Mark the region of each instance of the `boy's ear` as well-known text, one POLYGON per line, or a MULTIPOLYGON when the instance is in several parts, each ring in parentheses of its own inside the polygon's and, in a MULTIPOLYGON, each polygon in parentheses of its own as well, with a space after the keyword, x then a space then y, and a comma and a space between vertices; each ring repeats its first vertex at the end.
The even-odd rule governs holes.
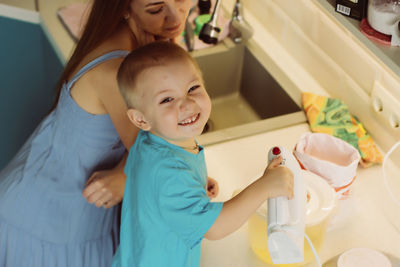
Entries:
POLYGON ((139 128, 145 131, 149 131, 151 128, 150 124, 147 121, 142 113, 138 110, 131 108, 127 110, 127 113, 128 117, 133 124, 139 128))

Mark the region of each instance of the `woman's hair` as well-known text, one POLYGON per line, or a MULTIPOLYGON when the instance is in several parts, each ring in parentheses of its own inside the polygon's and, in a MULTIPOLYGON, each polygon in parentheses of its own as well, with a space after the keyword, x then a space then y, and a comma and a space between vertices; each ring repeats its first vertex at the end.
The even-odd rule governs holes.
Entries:
POLYGON ((125 23, 124 15, 127 11, 132 0, 93 0, 90 13, 82 34, 73 53, 63 71, 57 85, 57 97, 52 109, 56 107, 59 98, 62 85, 77 67, 85 56, 93 50, 109 37, 121 23, 125 23))
POLYGON ((170 42, 162 41, 164 42, 155 42, 148 44, 133 51, 127 56, 125 58, 121 64, 118 71, 117 78, 119 89, 128 107, 135 107, 135 95, 134 91, 136 86, 136 80, 140 73, 149 68, 157 66, 162 66, 175 60, 191 62, 201 76, 201 72, 197 63, 188 52, 178 45, 170 42))

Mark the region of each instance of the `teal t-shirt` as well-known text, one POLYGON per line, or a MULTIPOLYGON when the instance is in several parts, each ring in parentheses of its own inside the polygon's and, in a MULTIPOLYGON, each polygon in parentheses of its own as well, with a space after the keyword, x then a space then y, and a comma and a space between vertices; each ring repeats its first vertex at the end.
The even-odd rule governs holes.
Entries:
POLYGON ((122 208, 120 245, 113 261, 113 267, 187 267, 196 267, 200 265, 200 243, 204 235, 214 223, 220 212, 223 202, 211 202, 206 193, 207 174, 203 147, 198 154, 190 153, 148 132, 140 131, 134 145, 131 149, 126 163, 125 170, 127 177, 122 208))

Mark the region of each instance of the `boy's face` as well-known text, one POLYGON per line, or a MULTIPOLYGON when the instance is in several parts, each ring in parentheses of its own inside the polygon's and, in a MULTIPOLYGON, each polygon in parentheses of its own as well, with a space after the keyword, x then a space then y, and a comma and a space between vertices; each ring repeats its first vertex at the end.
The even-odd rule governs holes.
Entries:
POLYGON ((211 101, 204 87, 201 77, 193 64, 188 59, 182 60, 183 59, 170 62, 162 66, 157 66, 146 69, 140 73, 136 81, 135 94, 138 98, 137 108, 128 111, 128 115, 133 123, 140 128, 144 130, 149 130, 154 134, 159 136, 174 144, 184 146, 195 137, 201 134, 211 112, 211 101))

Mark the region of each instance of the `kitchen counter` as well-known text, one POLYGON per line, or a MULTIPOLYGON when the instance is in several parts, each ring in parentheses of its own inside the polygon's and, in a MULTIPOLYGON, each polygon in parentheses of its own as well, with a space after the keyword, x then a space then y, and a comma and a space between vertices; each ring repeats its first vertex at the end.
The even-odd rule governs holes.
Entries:
MULTIPOLYGON (((357 177, 351 188, 351 197, 346 200, 339 200, 338 208, 335 215, 331 219, 331 223, 326 234, 323 246, 319 254, 321 262, 325 262, 348 249, 356 247, 367 247, 377 249, 400 259, 400 248, 398 244, 400 240, 400 208, 393 203, 385 190, 382 178, 381 166, 374 166, 366 169, 359 167, 357 173, 357 177)), ((228 200, 234 191, 243 188, 261 175, 267 165, 267 152, 271 146, 280 145, 292 149, 302 134, 309 131, 308 123, 293 126, 219 144, 205 147, 205 153, 209 176, 218 180, 220 191, 217 201, 228 200)), ((259 267, 268 265, 259 260, 252 252, 247 237, 247 224, 244 224, 239 230, 223 239, 216 241, 203 240, 202 245, 202 259, 201 266, 207 267, 212 266, 225 267, 246 266, 259 267)), ((316 266, 314 263, 307 266, 316 266)))

